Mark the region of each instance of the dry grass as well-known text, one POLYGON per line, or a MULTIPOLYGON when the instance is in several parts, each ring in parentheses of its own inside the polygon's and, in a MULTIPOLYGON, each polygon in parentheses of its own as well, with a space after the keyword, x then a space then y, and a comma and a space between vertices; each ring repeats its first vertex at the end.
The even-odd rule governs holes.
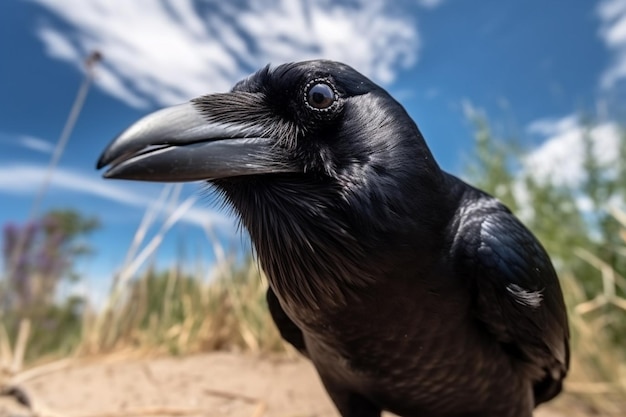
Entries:
POLYGON ((85 315, 83 340, 77 350, 78 355, 92 355, 131 349, 148 353, 187 354, 197 352, 224 349, 242 349, 254 352, 283 351, 284 347, 279 334, 271 321, 265 301, 266 281, 253 261, 242 263, 226 256, 225 251, 209 226, 204 229, 218 260, 209 272, 196 268, 193 274, 185 273, 183 265, 176 265, 165 273, 147 269, 137 277, 137 273, 157 250, 167 232, 194 203, 192 197, 179 204, 180 186, 165 186, 160 199, 147 210, 135 234, 124 264, 116 278, 104 309, 96 314, 85 315), (149 228, 154 228, 159 212, 167 211, 169 207, 177 207, 168 214, 152 239, 144 243, 149 228), (198 277, 209 276, 205 282, 198 277))
POLYGON ((167 274, 157 274, 149 270, 131 286, 129 293, 100 314, 86 318, 84 339, 76 352, 81 355, 89 355, 109 353, 121 350, 134 350, 152 354, 176 354, 183 355, 197 352, 227 349, 239 349, 255 352, 284 351, 284 346, 271 320, 265 302, 266 282, 252 262, 242 266, 229 265, 229 275, 216 277, 210 284, 203 284, 173 268, 167 274))
MULTIPOLYGON (((566 380, 566 391, 574 395, 598 412, 614 415, 626 415, 626 351, 609 330, 613 322, 626 319, 626 299, 618 296, 618 288, 626 289, 626 280, 607 264, 588 251, 578 248, 575 253, 601 272, 603 292, 588 300, 582 286, 575 276, 570 274, 563 276, 561 280, 569 309, 569 316, 572 335, 572 360, 570 377, 566 380)), ((626 246, 626 214, 614 210, 614 216, 621 224, 622 230, 618 231, 624 242, 623 248, 616 248, 617 252, 623 251, 626 246)))

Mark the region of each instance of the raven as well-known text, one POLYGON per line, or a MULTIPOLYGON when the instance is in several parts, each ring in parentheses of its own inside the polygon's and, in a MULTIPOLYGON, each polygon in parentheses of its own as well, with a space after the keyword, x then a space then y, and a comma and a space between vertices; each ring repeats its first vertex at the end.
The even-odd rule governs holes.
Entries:
POLYGON ((323 60, 268 66, 236 84, 229 93, 211 94, 147 115, 119 135, 101 155, 97 167, 110 166, 104 177, 165 182, 208 180, 222 194, 247 230, 269 282, 267 297, 270 312, 283 338, 313 362, 326 389, 343 417, 375 417, 385 409, 402 416, 441 417, 464 416, 499 417, 529 417, 535 406, 558 395, 569 366, 569 333, 565 305, 557 277, 547 254, 538 241, 501 202, 440 169, 419 130, 403 107, 380 87, 346 64, 323 60))

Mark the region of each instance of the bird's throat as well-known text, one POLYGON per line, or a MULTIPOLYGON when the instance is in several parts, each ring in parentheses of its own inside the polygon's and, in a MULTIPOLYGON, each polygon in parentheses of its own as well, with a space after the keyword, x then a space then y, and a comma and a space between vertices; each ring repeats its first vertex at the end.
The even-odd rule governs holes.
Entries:
POLYGON ((335 192, 325 184, 320 184, 313 180, 293 180, 291 176, 283 179, 274 177, 270 180, 261 178, 256 181, 231 179, 217 182, 217 186, 239 215, 242 224, 250 235, 254 247, 271 286, 284 304, 302 307, 306 306, 312 309, 339 307, 347 302, 353 292, 368 285, 377 271, 368 265, 374 264, 375 252, 365 246, 361 236, 364 226, 360 228, 354 218, 349 216, 335 192))

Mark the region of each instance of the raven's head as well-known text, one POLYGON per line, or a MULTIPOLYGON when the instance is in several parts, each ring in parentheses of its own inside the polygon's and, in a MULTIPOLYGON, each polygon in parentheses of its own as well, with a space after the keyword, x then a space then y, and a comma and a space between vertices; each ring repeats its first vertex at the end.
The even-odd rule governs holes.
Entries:
POLYGON ((418 231, 424 236, 424 248, 433 246, 429 231, 436 229, 435 220, 417 221, 441 217, 437 210, 443 176, 415 124, 400 105, 385 91, 349 66, 332 61, 309 61, 265 68, 236 84, 231 92, 202 96, 188 103, 155 112, 136 122, 111 143, 99 159, 98 168, 111 165, 104 177, 167 182, 207 180, 216 186, 234 208, 251 236, 262 265, 278 294, 290 293, 297 302, 315 303, 320 294, 332 295, 329 299, 341 302, 351 288, 366 285, 376 270, 399 268, 397 258, 417 249, 407 236, 418 231))

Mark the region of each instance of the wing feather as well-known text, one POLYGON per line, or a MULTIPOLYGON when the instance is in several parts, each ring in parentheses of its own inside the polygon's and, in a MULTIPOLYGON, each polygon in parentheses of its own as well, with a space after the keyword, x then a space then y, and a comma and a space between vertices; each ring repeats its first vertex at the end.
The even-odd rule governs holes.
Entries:
POLYGON ((536 404, 547 401, 557 395, 569 367, 569 332, 565 305, 557 276, 548 255, 536 238, 506 207, 491 197, 484 196, 470 200, 460 208, 457 216, 453 252, 462 275, 470 279, 475 301, 474 309, 476 317, 484 326, 520 364, 523 372, 527 372, 534 384, 536 404))

